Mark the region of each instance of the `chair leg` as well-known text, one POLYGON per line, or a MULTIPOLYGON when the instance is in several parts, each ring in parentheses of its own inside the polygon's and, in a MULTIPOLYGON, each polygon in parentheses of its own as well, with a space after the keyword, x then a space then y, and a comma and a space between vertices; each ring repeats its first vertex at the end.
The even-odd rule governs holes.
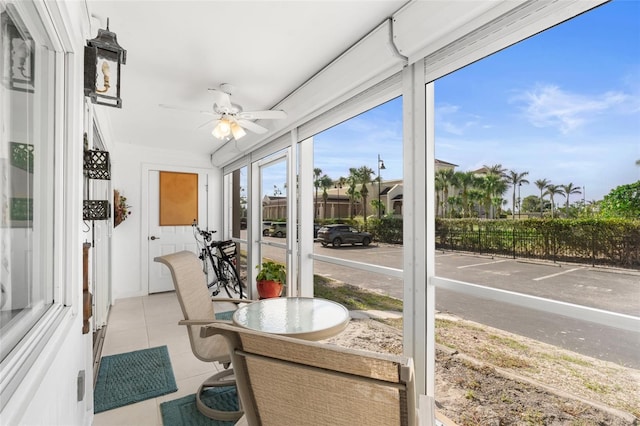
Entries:
MULTIPOLYGON (((204 415, 209 418, 222 421, 234 421, 239 419, 244 414, 242 410, 234 411, 227 411, 214 409, 207 406, 201 399, 202 393, 210 388, 217 387, 222 387, 235 386, 235 379, 226 377, 233 375, 233 369, 227 369, 211 376, 204 381, 199 388, 196 394, 196 405, 199 411, 204 415)), ((238 395, 238 403, 240 406, 240 400, 238 395)))

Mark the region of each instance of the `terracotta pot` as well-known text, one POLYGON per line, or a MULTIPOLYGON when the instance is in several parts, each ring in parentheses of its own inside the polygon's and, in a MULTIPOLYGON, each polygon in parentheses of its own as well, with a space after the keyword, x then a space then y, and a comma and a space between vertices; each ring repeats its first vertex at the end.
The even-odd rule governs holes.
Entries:
POLYGON ((283 284, 275 281, 257 281, 257 288, 260 299, 273 298, 280 297, 283 288, 283 284))

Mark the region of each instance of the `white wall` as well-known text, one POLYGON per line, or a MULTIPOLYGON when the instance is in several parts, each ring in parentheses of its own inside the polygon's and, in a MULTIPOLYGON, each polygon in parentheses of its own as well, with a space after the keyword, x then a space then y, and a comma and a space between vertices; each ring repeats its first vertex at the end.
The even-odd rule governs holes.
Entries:
MULTIPOLYGON (((147 165, 155 165, 172 169, 183 167, 187 169, 199 168, 212 170, 214 177, 210 179, 210 191, 222 191, 221 171, 211 165, 209 156, 201 156, 188 152, 176 150, 162 150, 128 144, 116 143, 114 152, 111 152, 113 188, 119 190, 127 199, 127 204, 131 206, 132 214, 113 231, 113 244, 112 299, 116 304, 118 299, 146 295, 147 291, 146 275, 141 270, 141 266, 146 259, 146 244, 142 244, 146 236, 146 219, 147 213, 146 206, 142 205, 142 196, 144 191, 142 187, 143 177, 143 168, 147 165)), ((219 229, 222 222, 219 214, 214 214, 212 218, 210 213, 209 222, 215 229, 219 229)), ((210 207, 210 211, 216 211, 222 208, 216 209, 210 207)))
POLYGON ((93 414, 93 392, 92 363, 87 358, 87 347, 90 354, 90 348, 91 334, 82 335, 82 314, 70 318, 70 324, 57 332, 50 343, 57 348, 55 351, 47 350, 41 353, 38 360, 29 373, 31 378, 42 377, 36 380, 25 380, 12 398, 20 401, 24 405, 17 404, 12 411, 14 417, 6 416, 0 423, 4 425, 90 425, 93 414), (81 369, 85 371, 85 390, 82 402, 77 402, 78 373, 81 369))

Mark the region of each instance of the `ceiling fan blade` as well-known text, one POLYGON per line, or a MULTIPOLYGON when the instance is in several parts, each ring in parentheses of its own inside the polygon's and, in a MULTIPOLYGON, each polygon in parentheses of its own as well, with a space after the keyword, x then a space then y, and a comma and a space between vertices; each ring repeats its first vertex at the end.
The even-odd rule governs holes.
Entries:
POLYGON ((280 110, 267 110, 263 111, 244 111, 237 114, 238 118, 243 119, 249 120, 262 119, 283 119, 287 117, 287 115, 284 111, 280 110))
POLYGON ((219 107, 224 108, 231 108, 232 106, 229 94, 224 92, 217 89, 208 89, 212 94, 213 96, 214 104, 217 104, 219 107))
POLYGON ((263 134, 269 131, 265 128, 251 121, 250 121, 243 119, 238 119, 237 121, 242 127, 247 129, 255 133, 259 134, 263 134))
POLYGON ((197 129, 200 129, 206 126, 215 121, 217 121, 220 119, 216 117, 214 117, 206 121, 197 127, 197 129))
POLYGON ((198 113, 211 114, 211 111, 201 110, 193 108, 190 108, 179 106, 167 104, 159 104, 159 107, 167 109, 169 109, 187 112, 193 112, 198 113))

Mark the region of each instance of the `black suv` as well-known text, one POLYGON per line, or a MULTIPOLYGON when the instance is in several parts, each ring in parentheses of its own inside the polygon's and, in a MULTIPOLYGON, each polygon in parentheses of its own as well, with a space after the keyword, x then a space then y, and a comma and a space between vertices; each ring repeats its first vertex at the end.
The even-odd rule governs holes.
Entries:
POLYGON ((372 240, 372 235, 367 232, 361 232, 351 226, 344 224, 325 225, 319 229, 317 238, 324 247, 331 243, 333 247, 339 247, 343 244, 350 244, 354 245, 358 243, 368 247, 372 240))

